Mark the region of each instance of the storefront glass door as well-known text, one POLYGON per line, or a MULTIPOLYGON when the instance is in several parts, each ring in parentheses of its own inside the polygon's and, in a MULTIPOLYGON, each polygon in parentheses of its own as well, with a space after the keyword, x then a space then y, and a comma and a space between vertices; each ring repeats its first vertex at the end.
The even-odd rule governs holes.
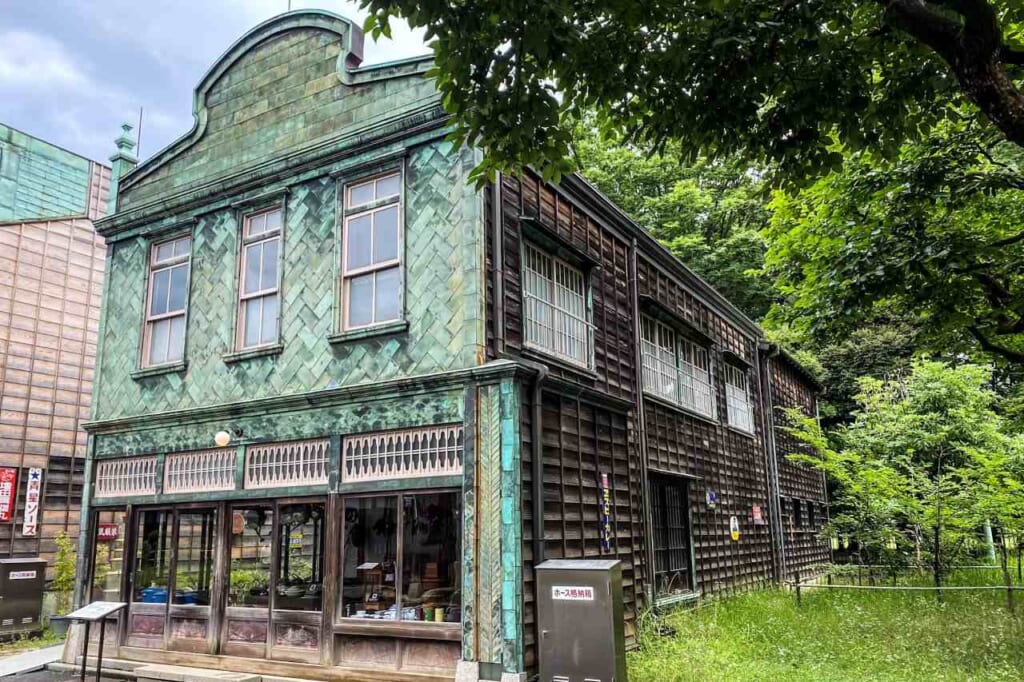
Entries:
POLYGON ((168 647, 172 649, 205 653, 210 651, 212 642, 211 622, 217 517, 215 509, 198 509, 179 512, 177 516, 176 539, 174 558, 175 565, 170 595, 168 647))
POLYGON ((277 530, 272 618, 272 638, 271 654, 273 658, 317 663, 320 658, 322 619, 325 506, 322 502, 285 504, 279 507, 279 524, 277 530))
POLYGON ((247 506, 231 506, 229 516, 231 527, 228 545, 229 559, 226 605, 221 650, 223 654, 256 657, 267 657, 271 592, 271 573, 274 514, 271 506, 247 506))
POLYGON ((170 586, 172 557, 171 538, 173 527, 173 512, 169 510, 141 510, 136 514, 133 529, 133 554, 130 581, 130 600, 127 630, 127 644, 131 646, 163 648, 165 644, 168 593, 170 586))

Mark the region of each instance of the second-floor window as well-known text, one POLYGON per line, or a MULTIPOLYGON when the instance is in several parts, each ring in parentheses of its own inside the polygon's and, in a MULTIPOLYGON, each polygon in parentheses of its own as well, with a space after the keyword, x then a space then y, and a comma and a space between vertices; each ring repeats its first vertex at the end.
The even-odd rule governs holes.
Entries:
POLYGON ((582 271, 528 243, 523 244, 523 283, 525 342, 561 359, 585 367, 591 366, 592 327, 589 321, 585 277, 582 271))
POLYGON ((728 422, 731 426, 749 433, 754 433, 754 425, 753 414, 749 392, 747 372, 743 369, 734 365, 725 364, 726 388, 726 398, 728 413, 728 422))
POLYGON ((348 185, 345 189, 345 214, 343 230, 342 267, 342 328, 348 330, 365 328, 402 320, 401 221, 402 217, 401 174, 397 172, 348 185))
POLYGON ((184 356, 186 317, 190 268, 191 236, 185 236, 153 244, 150 255, 150 270, 143 349, 143 366, 156 366, 182 361, 184 356))
POLYGON ((242 244, 242 261, 240 274, 237 347, 243 349, 258 347, 275 343, 278 339, 280 308, 280 270, 282 227, 282 208, 275 208, 245 216, 242 244))
POLYGON ((647 392, 709 417, 716 418, 716 398, 712 380, 711 355, 708 349, 688 339, 680 337, 672 328, 645 315, 641 320, 642 341, 643 387, 647 392))

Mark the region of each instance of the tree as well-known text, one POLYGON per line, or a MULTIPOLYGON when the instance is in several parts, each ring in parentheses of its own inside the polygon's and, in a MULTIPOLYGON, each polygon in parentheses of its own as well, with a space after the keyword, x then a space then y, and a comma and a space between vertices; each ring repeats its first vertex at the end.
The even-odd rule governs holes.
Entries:
POLYGON ((606 144, 592 127, 581 126, 577 133, 577 146, 582 174, 628 213, 677 257, 706 279, 746 314, 756 320, 763 318, 775 298, 771 280, 763 271, 766 243, 759 232, 768 226, 770 216, 762 174, 738 158, 716 161, 700 158, 689 164, 679 164, 679 149, 671 144, 664 154, 653 154, 648 150, 627 144, 606 144))
POLYGON ((590 109, 598 111, 602 127, 659 149, 676 140, 685 156, 723 157, 739 151, 757 160, 774 160, 790 177, 803 177, 838 165, 843 159, 833 146, 836 138, 852 150, 867 146, 890 152, 939 121, 959 118, 967 103, 1013 143, 1024 144, 1024 98, 1019 87, 1024 61, 1024 4, 1008 0, 614 0, 480 0, 471 3, 412 0, 363 0, 362 7, 372 10, 366 25, 372 35, 389 34, 388 19, 401 15, 414 27, 424 27, 434 49, 436 79, 446 109, 454 115, 454 139, 482 147, 487 152, 478 179, 497 169, 533 165, 554 180, 574 166, 571 156, 572 128, 590 109))
POLYGON ((1004 432, 1002 417, 995 411, 996 395, 990 390, 991 368, 978 365, 953 366, 931 361, 916 362, 908 375, 886 381, 870 378, 861 380, 860 407, 852 422, 826 435, 814 421, 790 412, 793 425, 789 430, 797 439, 813 447, 814 455, 792 454, 789 458, 823 470, 834 483, 832 530, 856 539, 872 560, 884 559, 886 551, 892 547, 905 556, 919 552, 929 559, 936 586, 940 586, 948 565, 964 554, 984 520, 994 520, 1006 528, 1019 529, 1021 478, 1021 440, 1004 432))
POLYGON ((940 125, 921 142, 903 145, 897 157, 888 161, 869 151, 847 153, 840 169, 794 194, 778 193, 773 203, 772 223, 765 235, 770 245, 765 264, 786 300, 771 316, 805 329, 822 344, 845 338, 879 316, 903 321, 912 327, 922 346, 948 356, 956 352, 983 353, 1008 363, 1024 364, 1024 206, 1023 151, 968 122, 940 125))

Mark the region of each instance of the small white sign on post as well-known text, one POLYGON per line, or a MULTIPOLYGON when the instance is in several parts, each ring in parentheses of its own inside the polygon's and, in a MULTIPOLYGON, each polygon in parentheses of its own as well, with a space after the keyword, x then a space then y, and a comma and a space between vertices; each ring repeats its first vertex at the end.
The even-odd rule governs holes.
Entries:
POLYGON ((595 597, 593 586, 552 586, 552 600, 583 601, 593 601, 595 597))

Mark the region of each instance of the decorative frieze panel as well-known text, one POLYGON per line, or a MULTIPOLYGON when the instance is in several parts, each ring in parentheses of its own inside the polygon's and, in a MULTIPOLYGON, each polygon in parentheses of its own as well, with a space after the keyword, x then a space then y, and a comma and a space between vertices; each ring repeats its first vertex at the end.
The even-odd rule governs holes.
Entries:
POLYGON ((463 429, 461 425, 443 425, 393 431, 362 434, 345 438, 342 447, 342 483, 368 481, 435 476, 462 475, 463 466, 463 429))
POLYGON ((319 485, 328 483, 329 438, 268 444, 251 445, 246 448, 245 473, 245 488, 270 488, 301 485, 319 485))
POLYGON ((95 480, 95 497, 104 498, 157 494, 157 458, 153 456, 106 460, 97 462, 95 480))
POLYGON ((177 493, 232 490, 235 486, 236 452, 234 448, 215 449, 189 452, 168 455, 165 462, 165 469, 163 493, 177 493))

